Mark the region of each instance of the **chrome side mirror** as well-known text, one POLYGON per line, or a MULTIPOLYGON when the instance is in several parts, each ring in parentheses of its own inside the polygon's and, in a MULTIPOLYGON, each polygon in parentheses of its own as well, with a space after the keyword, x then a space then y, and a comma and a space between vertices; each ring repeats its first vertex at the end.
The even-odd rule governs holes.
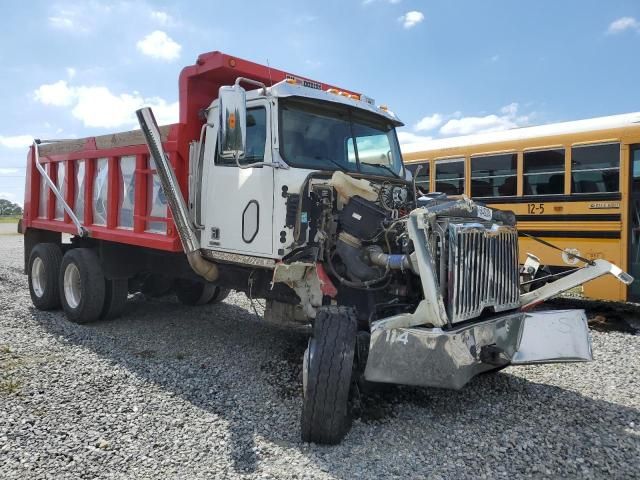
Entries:
POLYGON ((246 150, 246 91, 240 86, 236 84, 232 86, 224 86, 220 87, 218 96, 220 104, 220 137, 219 141, 221 158, 230 159, 239 159, 244 158, 246 150))

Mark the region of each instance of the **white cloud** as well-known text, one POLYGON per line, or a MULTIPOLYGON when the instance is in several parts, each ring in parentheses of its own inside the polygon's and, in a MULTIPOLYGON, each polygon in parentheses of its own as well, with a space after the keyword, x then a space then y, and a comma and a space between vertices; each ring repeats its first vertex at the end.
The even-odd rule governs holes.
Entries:
POLYGON ((115 94, 105 87, 88 87, 82 86, 77 89, 77 102, 72 110, 72 115, 83 122, 86 127, 114 128, 124 126, 133 126, 138 125, 134 111, 144 106, 149 106, 153 108, 155 116, 159 124, 175 123, 178 119, 178 101, 170 104, 163 99, 156 97, 145 99, 138 92, 115 94))
POLYGON ((35 99, 46 105, 63 106, 71 105, 75 95, 74 89, 68 86, 67 81, 61 80, 52 84, 43 84, 35 90, 34 95, 35 99))
POLYGON ((635 30, 640 32, 640 22, 633 17, 621 17, 610 23, 608 28, 607 33, 612 34, 616 34, 621 33, 627 30, 635 30))
POLYGON ((423 117, 414 127, 414 131, 429 131, 434 129, 441 125, 443 121, 442 115, 438 113, 434 113, 433 115, 423 117))
POLYGON ((501 113, 502 113, 511 117, 516 116, 519 108, 519 104, 516 102, 512 102, 512 103, 505 106, 500 109, 501 113))
POLYGON ((151 11, 150 16, 152 20, 163 26, 167 26, 173 23, 173 18, 167 13, 163 11, 151 11))
POLYGON ((16 168, 0 168, 0 175, 9 175, 19 173, 19 170, 16 168))
POLYGON ((404 29, 408 29, 412 28, 424 20, 424 14, 419 11, 410 11, 398 18, 398 20, 403 24, 404 29))
MULTIPOLYGON (((362 4, 365 5, 371 4, 377 1, 378 0, 363 0, 362 4)), ((386 0, 387 3, 392 4, 397 4, 401 2, 401 0, 386 0)))
POLYGON ((128 94, 124 94, 116 95, 110 92, 108 88, 104 87, 83 87, 77 88, 76 92, 75 105, 72 110, 73 116, 83 121, 84 125, 88 127, 99 127, 110 128, 128 124, 134 111, 140 107, 141 98, 128 94))
POLYGON ((67 67, 66 70, 67 75, 69 79, 73 79, 76 75, 77 74, 77 70, 75 68, 71 67, 67 67))
POLYGON ((161 124, 175 123, 178 119, 178 102, 169 103, 160 97, 143 98, 138 92, 116 94, 103 86, 68 86, 66 81, 61 80, 53 84, 40 86, 34 93, 34 98, 45 105, 62 106, 71 106, 71 112, 74 117, 82 121, 85 127, 107 128, 130 127, 137 125, 135 110, 145 106, 152 107, 157 120, 161 124))
POLYGON ((137 42, 137 49, 142 53, 153 58, 170 61, 178 58, 182 47, 164 32, 159 30, 156 30, 137 42))
POLYGON ((85 34, 93 29, 97 20, 110 10, 107 6, 103 5, 98 2, 80 2, 76 3, 67 3, 62 6, 53 4, 52 13, 48 18, 48 23, 52 28, 76 34, 85 34))
POLYGON ((306 59, 304 62, 306 66, 310 68, 311 69, 316 69, 322 66, 323 64, 322 62, 318 60, 306 59))
POLYGON ((19 149, 25 148, 32 144, 34 138, 28 135, 4 136, 0 135, 0 145, 6 148, 19 149))
POLYGON ((59 2, 52 3, 49 8, 50 14, 48 21, 50 27, 73 34, 86 34, 93 31, 97 28, 106 24, 109 16, 117 9, 120 14, 129 9, 130 2, 122 1, 115 3, 94 0, 78 2, 78 1, 62 0, 59 2))
POLYGON ((403 131, 398 131, 397 133, 399 142, 400 142, 403 151, 417 151, 426 148, 426 145, 432 140, 432 136, 425 136, 416 134, 411 132, 403 131))
POLYGON ((54 28, 64 30, 73 30, 75 25, 73 20, 69 17, 59 16, 53 16, 48 18, 49 24, 54 28))
MULTIPOLYGON (((0 198, 8 200, 12 202, 16 202, 16 194, 9 192, 0 192, 0 198)), ((21 201, 20 204, 21 205, 22 205, 21 201)))
POLYGON ((509 129, 517 126, 514 122, 507 117, 503 116, 498 116, 493 114, 482 117, 465 117, 458 119, 450 119, 440 130, 441 134, 449 136, 466 135, 476 133, 483 133, 509 129))
POLYGON ((440 128, 439 133, 445 136, 451 136, 466 135, 491 132, 505 130, 529 124, 530 116, 524 115, 518 115, 519 106, 518 103, 512 103, 501 108, 500 114, 492 114, 484 116, 473 116, 453 118, 448 121, 440 128))

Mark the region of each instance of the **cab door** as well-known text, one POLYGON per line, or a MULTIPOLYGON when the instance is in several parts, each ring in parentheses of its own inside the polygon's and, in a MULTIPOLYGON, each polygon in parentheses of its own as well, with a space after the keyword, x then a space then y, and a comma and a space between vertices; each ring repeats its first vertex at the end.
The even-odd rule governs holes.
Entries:
MULTIPOLYGON (((218 154, 216 133, 218 129, 217 120, 214 120, 214 128, 208 128, 205 152, 205 166, 203 174, 204 180, 201 209, 204 227, 201 242, 203 248, 241 254, 260 256, 273 256, 273 227, 272 222, 274 169, 268 166, 245 168, 239 168, 234 160, 223 159, 218 154)), ((249 104, 247 110, 247 151, 244 159, 239 162, 244 165, 260 162, 271 162, 271 135, 270 106, 267 101, 259 100, 249 104)), ((215 119, 216 110, 212 112, 215 119)))

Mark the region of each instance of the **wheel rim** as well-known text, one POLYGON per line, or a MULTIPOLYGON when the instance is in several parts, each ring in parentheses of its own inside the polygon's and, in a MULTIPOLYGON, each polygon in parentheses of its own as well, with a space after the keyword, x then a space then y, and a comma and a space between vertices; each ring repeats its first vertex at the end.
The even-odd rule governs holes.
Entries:
POLYGON ((38 298, 43 297, 46 286, 46 279, 44 263, 40 257, 36 257, 33 262, 31 272, 32 284, 33 290, 35 294, 38 298))
POLYGON ((77 308, 81 300, 81 284, 80 273, 76 265, 71 262, 66 268, 64 274, 64 293, 67 304, 72 308, 77 308))
POLYGON ((308 346, 304 353, 303 360, 303 397, 307 397, 308 380, 311 361, 313 355, 313 351, 315 346, 313 338, 309 338, 308 346))

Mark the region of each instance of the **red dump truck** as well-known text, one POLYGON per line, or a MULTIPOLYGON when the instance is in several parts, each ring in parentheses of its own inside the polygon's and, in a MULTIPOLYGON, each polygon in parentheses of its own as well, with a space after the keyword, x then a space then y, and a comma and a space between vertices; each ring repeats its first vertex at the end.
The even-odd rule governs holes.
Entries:
POLYGON ((584 268, 559 279, 536 279, 537 263, 532 255, 520 266, 514 213, 492 209, 463 196, 421 195, 402 162, 396 131, 402 124, 393 113, 365 95, 216 52, 203 54, 179 78, 180 123, 158 128, 150 108, 136 111, 141 130, 73 140, 36 140, 28 155, 24 211, 25 265, 32 301, 39 310, 62 308, 70 321, 84 323, 121 315, 129 293, 140 291, 150 293, 175 292, 179 300, 192 306, 222 301, 231 288, 266 301, 265 317, 272 321, 312 324, 312 333, 303 360, 303 404, 301 432, 304 441, 338 443, 350 427, 350 395, 365 382, 383 382, 459 389, 478 373, 510 365, 591 360, 591 348, 584 311, 531 311, 531 307, 562 291, 608 273, 628 284, 632 278, 605 260, 586 261, 584 268))

